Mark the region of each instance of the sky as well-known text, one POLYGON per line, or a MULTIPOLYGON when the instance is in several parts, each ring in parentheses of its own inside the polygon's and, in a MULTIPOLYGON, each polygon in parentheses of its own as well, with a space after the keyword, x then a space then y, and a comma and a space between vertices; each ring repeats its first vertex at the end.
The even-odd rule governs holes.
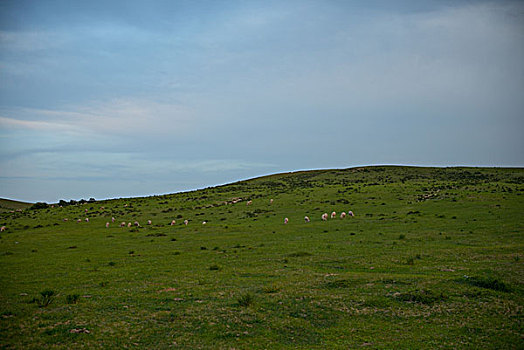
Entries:
POLYGON ((524 1, 411 0, 225 1, 136 1, 130 0, 50 1, 0 0, 0 197, 32 202, 145 196, 191 190, 263 175, 305 169, 342 168, 365 165, 392 164, 430 166, 524 166, 524 1))

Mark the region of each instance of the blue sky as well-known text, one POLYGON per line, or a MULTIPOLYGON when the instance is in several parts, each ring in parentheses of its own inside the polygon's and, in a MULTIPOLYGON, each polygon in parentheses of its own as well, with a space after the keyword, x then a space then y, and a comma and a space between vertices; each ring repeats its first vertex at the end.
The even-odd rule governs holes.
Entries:
POLYGON ((29 201, 52 201, 94 197, 98 199, 169 193, 215 185, 265 174, 301 169, 338 168, 372 164, 524 166, 524 1, 124 1, 43 1, 1 0, 0 9, 0 197, 29 201))

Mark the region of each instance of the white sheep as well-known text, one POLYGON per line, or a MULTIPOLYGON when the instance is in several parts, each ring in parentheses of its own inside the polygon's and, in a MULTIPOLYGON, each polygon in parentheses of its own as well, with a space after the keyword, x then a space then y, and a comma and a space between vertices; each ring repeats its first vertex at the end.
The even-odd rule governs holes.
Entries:
POLYGON ((346 217, 346 213, 344 212, 343 211, 340 215, 340 218, 343 219, 346 217))
POLYGON ((120 227, 125 227, 126 226, 126 222, 121 222, 120 227))
POLYGON ((309 223, 310 222, 310 218, 307 216, 305 216, 304 219, 306 223, 309 223))
POLYGON ((328 214, 327 213, 323 213, 321 217, 323 221, 327 221, 328 217, 328 214))
POLYGON ((208 223, 205 221, 203 221, 202 224, 205 225, 208 223))
POLYGON ((289 221, 290 220, 286 217, 284 220, 284 224, 287 224, 289 221))
POLYGON ((0 232, 2 232, 6 231, 7 227, 6 229, 6 226, 2 226, 0 229, 0 232))
POLYGON ((129 227, 127 228, 131 228, 132 225, 130 221, 127 226, 129 227))
POLYGON ((331 219, 334 219, 336 217, 336 213, 334 210, 331 214, 331 219))
POLYGON ((186 225, 188 225, 188 220, 184 220, 184 225, 188 226, 186 225))
POLYGON ((151 225, 152 223, 151 219, 150 221, 149 219, 147 222, 148 225, 151 225))
POLYGON ((348 211, 347 215, 348 213, 348 216, 354 217, 354 213, 352 211, 348 211))
POLYGON ((252 200, 249 200, 246 205, 248 206, 252 204, 252 200))
POLYGON ((88 222, 89 222, 89 218, 85 218, 85 221, 88 222))
POLYGON ((140 226, 138 221, 135 221, 134 224, 135 226, 139 227, 140 226))
POLYGON ((108 228, 109 228, 110 225, 109 222, 106 222, 105 227, 108 228))
POLYGON ((272 204, 274 200, 272 199, 270 199, 270 204, 272 204))
POLYGON ((115 218, 113 216, 112 218, 112 223, 116 222, 115 221, 115 218))
POLYGON ((172 226, 176 224, 176 221, 174 220, 172 220, 170 224, 172 226))

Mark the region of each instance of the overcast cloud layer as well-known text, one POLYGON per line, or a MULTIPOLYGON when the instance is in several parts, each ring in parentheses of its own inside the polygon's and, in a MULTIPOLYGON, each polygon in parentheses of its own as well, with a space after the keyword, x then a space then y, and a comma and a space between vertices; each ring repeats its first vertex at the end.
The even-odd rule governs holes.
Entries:
POLYGON ((264 174, 295 170, 378 164, 524 166, 524 1, 111 1, 34 1, 6 0, 0 6, 0 197, 31 201, 52 201, 94 197, 98 199, 168 193, 210 186, 264 174))

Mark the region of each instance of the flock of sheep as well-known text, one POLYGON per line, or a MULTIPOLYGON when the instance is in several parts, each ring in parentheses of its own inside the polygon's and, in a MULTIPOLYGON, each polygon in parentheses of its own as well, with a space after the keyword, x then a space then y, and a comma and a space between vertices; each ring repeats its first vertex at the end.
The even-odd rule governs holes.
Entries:
MULTIPOLYGON (((345 220, 346 216, 354 217, 354 213, 351 211, 346 212, 348 213, 343 212, 340 214, 340 218, 345 220)), ((328 213, 324 213, 321 217, 322 221, 327 221, 328 219, 328 213)), ((336 218, 337 214, 334 210, 331 214, 331 219, 332 219, 336 218)), ((304 219, 306 223, 309 223, 311 221, 309 217, 305 215, 304 219)), ((287 224, 289 221, 290 220, 286 217, 284 220, 284 224, 287 224)))
MULTIPOLYGON (((131 221, 130 223, 122 222, 118 225, 121 227, 126 227, 130 228, 133 226, 140 227, 139 221, 135 221, 132 225, 131 221)), ((340 215, 340 219, 345 219, 347 215, 348 217, 354 217, 354 213, 351 211, 346 212, 342 212, 340 215)), ((328 213, 323 213, 321 217, 322 221, 327 221, 329 216, 328 213)), ((331 214, 331 219, 336 219, 337 214, 334 210, 331 214)), ((239 198, 235 198, 231 203, 236 203, 243 200, 239 198)), ((304 219, 307 224, 311 221, 309 217, 305 215, 304 219)), ((182 222, 186 226, 190 223, 187 219, 182 222)), ((176 224, 176 220, 171 220, 170 225, 172 226, 176 224)), ((109 228, 111 223, 106 221, 105 227, 109 228)), ((0 229, 2 232, 6 230, 6 226, 2 226, 0 229)), ((289 220, 287 217, 284 220, 284 224, 288 224, 289 220)), ((146 225, 152 225, 152 221, 148 220, 146 225)), ((252 204, 251 200, 247 201, 248 206, 252 204)), ((116 218, 112 217, 111 222, 115 223, 115 219, 116 218)), ((78 224, 83 221, 82 219, 77 219, 78 224)), ((85 218, 84 221, 89 223, 89 218, 85 218)), ((62 221, 66 222, 69 220, 65 217, 62 221)), ((270 199, 270 204, 273 204, 273 199, 270 199)), ((202 223, 204 225, 208 223, 204 220, 202 223)), ((104 207, 101 207, 101 210, 104 210, 104 207)), ((86 208, 85 210, 86 214, 88 211, 86 208)))

